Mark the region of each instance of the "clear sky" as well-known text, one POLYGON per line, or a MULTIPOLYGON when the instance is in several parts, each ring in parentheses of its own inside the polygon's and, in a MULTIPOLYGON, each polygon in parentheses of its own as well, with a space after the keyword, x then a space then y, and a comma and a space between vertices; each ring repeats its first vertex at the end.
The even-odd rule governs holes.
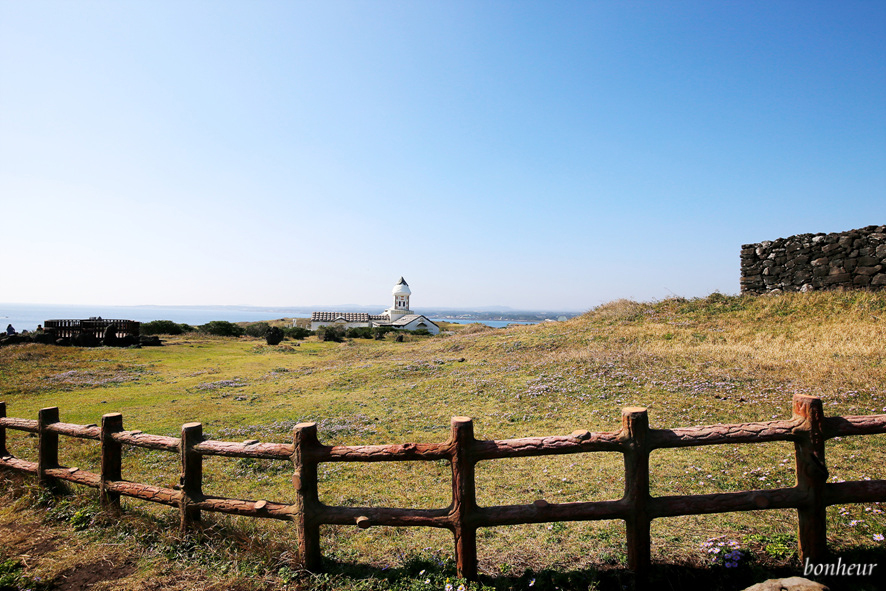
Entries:
POLYGON ((413 288, 412 307, 434 306, 582 310, 625 296, 639 300, 738 292, 740 244, 811 232, 837 232, 886 222, 886 1, 583 1, 579 2, 477 1, 32 1, 0 0, 0 302, 91 304, 223 304, 240 305, 389 304, 390 290, 402 274, 413 288))

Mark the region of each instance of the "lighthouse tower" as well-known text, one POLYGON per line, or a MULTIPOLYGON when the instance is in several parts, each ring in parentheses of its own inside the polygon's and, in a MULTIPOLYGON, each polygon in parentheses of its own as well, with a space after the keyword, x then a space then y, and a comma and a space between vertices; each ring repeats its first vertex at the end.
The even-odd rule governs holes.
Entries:
POLYGON ((384 312, 389 316, 391 323, 404 316, 413 313, 409 308, 409 298, 411 291, 403 276, 393 288, 392 293, 394 299, 393 306, 384 312))

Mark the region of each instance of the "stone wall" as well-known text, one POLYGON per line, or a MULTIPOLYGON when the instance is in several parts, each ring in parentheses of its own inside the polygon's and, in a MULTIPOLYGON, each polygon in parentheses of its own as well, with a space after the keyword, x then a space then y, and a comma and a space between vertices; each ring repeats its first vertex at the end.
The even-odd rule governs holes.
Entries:
POLYGON ((886 289, 886 226, 870 226, 842 233, 820 234, 805 234, 754 244, 743 245, 741 251, 741 293, 758 294, 779 291, 804 291, 841 288, 872 289, 886 289))

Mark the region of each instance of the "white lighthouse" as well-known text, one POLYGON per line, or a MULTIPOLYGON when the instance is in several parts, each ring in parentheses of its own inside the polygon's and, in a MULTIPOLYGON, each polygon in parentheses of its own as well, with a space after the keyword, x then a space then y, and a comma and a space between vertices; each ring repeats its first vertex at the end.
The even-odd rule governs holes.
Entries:
POLYGON ((412 312, 409 308, 409 298, 411 294, 411 290, 402 275, 399 281, 392 290, 392 294, 394 299, 393 306, 384 312, 389 316, 391 322, 394 322, 404 316, 412 314, 412 312))
POLYGON ((420 331, 426 331, 432 335, 437 335, 440 331, 438 326, 428 318, 422 315, 415 314, 410 310, 409 301, 411 290, 402 276, 392 290, 393 300, 393 305, 381 314, 375 315, 362 312, 357 313, 337 312, 313 312, 311 318, 311 330, 317 330, 323 326, 334 325, 344 328, 357 328, 390 327, 397 330, 420 331))

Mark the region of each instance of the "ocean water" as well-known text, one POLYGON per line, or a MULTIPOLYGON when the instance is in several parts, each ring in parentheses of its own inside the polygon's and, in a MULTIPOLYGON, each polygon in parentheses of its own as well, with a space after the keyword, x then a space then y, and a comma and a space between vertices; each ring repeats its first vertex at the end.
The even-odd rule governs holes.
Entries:
MULTIPOLYGON (((231 322, 263 321, 284 318, 307 318, 311 316, 301 310, 269 307, 223 306, 108 306, 13 304, 0 303, 0 329, 5 329, 7 324, 12 324, 16 331, 28 330, 32 331, 49 319, 84 319, 92 317, 100 317, 108 319, 122 319, 146 322, 157 320, 169 320, 194 326, 204 324, 214 320, 223 320, 231 322)), ((493 327, 502 327, 512 324, 532 324, 532 322, 431 318, 435 320, 465 324, 477 322, 493 327)))

